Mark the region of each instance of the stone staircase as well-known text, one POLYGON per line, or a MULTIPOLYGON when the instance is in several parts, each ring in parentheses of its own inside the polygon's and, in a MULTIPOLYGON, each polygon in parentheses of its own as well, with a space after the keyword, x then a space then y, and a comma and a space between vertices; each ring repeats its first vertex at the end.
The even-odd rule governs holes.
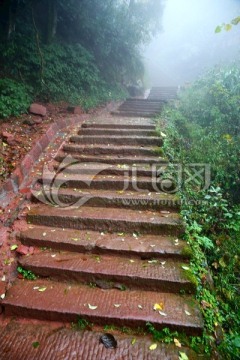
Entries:
MULTIPOLYGON (((35 281, 17 279, 6 295, 3 304, 6 316, 22 317, 49 321, 76 322, 80 317, 100 326, 112 325, 132 328, 145 327, 147 322, 151 322, 157 329, 169 328, 173 330, 182 331, 189 335, 202 335, 203 325, 199 309, 194 299, 195 286, 192 282, 188 269, 190 251, 187 244, 179 238, 185 229, 180 216, 177 196, 161 191, 162 184, 154 174, 158 166, 164 167, 168 161, 159 155, 159 148, 164 141, 156 135, 153 121, 147 118, 127 117, 123 118, 111 116, 106 119, 98 119, 84 123, 61 149, 53 161, 52 166, 58 173, 53 182, 52 170, 45 172, 36 185, 36 190, 38 201, 34 198, 27 216, 28 228, 20 233, 19 238, 23 245, 32 246, 39 250, 32 255, 19 258, 19 265, 39 276, 35 281), (47 199, 62 206, 51 206, 43 203, 47 199), (154 310, 154 304, 159 304, 159 308, 154 310)), ((156 353, 157 359, 177 359, 178 350, 160 346, 156 353)), ((150 354, 142 356, 139 352, 136 358, 120 356, 115 359, 153 359, 150 354)), ((86 359, 102 359, 101 355, 90 356, 86 359)), ((68 355, 65 359, 85 359, 68 355)), ((83 347, 81 336, 77 343, 83 347)), ((128 348, 134 347, 128 342, 128 348)), ((66 341, 66 333, 62 341, 66 341)))

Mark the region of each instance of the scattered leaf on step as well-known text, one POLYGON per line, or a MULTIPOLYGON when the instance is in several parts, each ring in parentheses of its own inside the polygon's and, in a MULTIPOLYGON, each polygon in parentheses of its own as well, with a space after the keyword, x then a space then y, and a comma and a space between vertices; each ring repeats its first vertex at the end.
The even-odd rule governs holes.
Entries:
POLYGON ((183 269, 187 271, 191 269, 187 266, 182 266, 182 270, 183 269))
POLYGON ((174 342, 177 347, 181 348, 182 345, 181 344, 178 339, 174 338, 174 342))
POLYGON ((133 346, 136 342, 136 338, 133 338, 131 342, 131 343, 133 346))
POLYGON ((13 251, 17 249, 18 247, 19 246, 15 244, 13 245, 12 245, 10 249, 12 250, 10 251, 13 251))
POLYGON ((154 248, 156 245, 150 245, 150 247, 154 248))
POLYGON ((39 292, 43 292, 46 291, 47 287, 42 287, 38 289, 39 292))
POLYGON ((42 235, 45 237, 47 234, 45 231, 42 235))
POLYGON ((55 258, 56 256, 56 254, 51 255, 52 258, 55 258))
POLYGON ((142 305, 138 305, 139 310, 140 309, 143 309, 142 305))
POLYGON ((154 310, 156 311, 163 310, 163 306, 164 308, 163 303, 155 303, 153 307, 154 310))
POLYGON ((155 260, 149 260, 148 263, 151 264, 155 264, 159 261, 155 260))
POLYGON ((121 305, 122 304, 114 304, 114 307, 119 308, 121 305))
POLYGON ((133 233, 133 237, 136 238, 138 238, 138 235, 135 233, 133 233))
POLYGON ((35 347, 35 349, 39 347, 40 343, 38 342, 33 342, 32 345, 34 349, 35 347))
POLYGON ((113 335, 112 334, 106 333, 107 334, 103 334, 100 338, 100 343, 101 343, 107 348, 116 348, 117 346, 117 342, 113 335))
POLYGON ((179 360, 189 360, 188 356, 184 353, 183 352, 179 352, 179 360))
POLYGON ((76 241, 74 242, 81 240, 77 238, 71 238, 72 241, 76 241))
POLYGON ((159 311, 159 314, 162 316, 167 317, 167 314, 161 311, 159 311))
POLYGON ((164 261, 162 262, 161 263, 162 266, 166 264, 166 261, 164 261))
POLYGON ((37 286, 33 287, 33 290, 38 290, 39 288, 40 287, 37 286))
POLYGON ((0 298, 3 300, 5 297, 5 293, 4 293, 0 295, 0 298))
POLYGON ((116 234, 119 236, 123 236, 125 234, 123 232, 121 233, 116 234))
POLYGON ((93 306, 95 305, 88 304, 89 309, 92 310, 96 310, 98 306, 93 306))
POLYGON ((121 191, 117 191, 118 194, 123 194, 124 192, 122 189, 121 191))
POLYGON ((130 260, 129 259, 130 263, 134 263, 135 261, 131 259, 130 260))
POLYGON ((6 276, 4 274, 3 277, 1 279, 2 282, 5 282, 6 280, 6 276))
POLYGON ((162 137, 166 137, 167 135, 165 133, 161 132, 160 134, 162 137))
POLYGON ((191 316, 191 313, 186 310, 185 309, 185 314, 189 316, 191 316))
POLYGON ((157 349, 157 344, 155 344, 157 343, 153 344, 149 347, 149 351, 150 349, 152 351, 157 349))

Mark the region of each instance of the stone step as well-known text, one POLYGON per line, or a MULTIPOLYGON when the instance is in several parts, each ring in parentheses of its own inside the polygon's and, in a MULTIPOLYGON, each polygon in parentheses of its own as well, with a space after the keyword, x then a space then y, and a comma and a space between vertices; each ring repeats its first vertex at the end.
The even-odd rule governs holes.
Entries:
POLYGON ((101 136, 97 135, 75 135, 70 137, 70 141, 75 143, 86 144, 90 146, 93 144, 103 144, 110 145, 108 144, 115 145, 129 145, 134 146, 132 145, 149 146, 162 146, 163 144, 163 140, 159 137, 154 137, 132 136, 110 136, 105 135, 101 136))
POLYGON ((124 121, 121 121, 121 123, 118 121, 114 123, 115 122, 104 122, 100 123, 92 122, 87 122, 82 124, 82 128, 92 128, 99 129, 99 128, 110 129, 115 130, 120 129, 118 130, 123 129, 128 130, 126 129, 144 130, 148 130, 155 131, 156 127, 156 126, 153 122, 152 124, 148 121, 144 121, 141 116, 141 120, 137 121, 128 122, 124 123, 124 121))
POLYGON ((73 174, 95 174, 120 176, 124 176, 127 174, 130 176, 153 177, 156 172, 160 173, 160 170, 163 174, 165 172, 167 167, 166 163, 163 164, 159 163, 158 165, 152 164, 153 165, 143 164, 133 164, 135 165, 127 164, 117 164, 119 165, 109 164, 88 162, 84 163, 84 162, 73 161, 69 163, 69 157, 68 159, 63 160, 60 165, 58 161, 53 161, 51 165, 55 171, 59 171, 64 172, 64 174, 72 173, 73 174))
MULTIPOLYGON (((81 154, 73 153, 71 155, 73 159, 79 162, 89 163, 93 163, 112 164, 116 165, 131 164, 131 165, 138 164, 150 165, 155 164, 160 165, 169 163, 167 159, 159 156, 153 156, 149 157, 145 156, 140 156, 116 155, 95 155, 81 154)), ((60 162, 64 161, 68 155, 70 154, 63 151, 59 151, 55 158, 56 161, 60 162)))
POLYGON ((143 117, 152 118, 161 112, 161 110, 157 111, 140 111, 130 110, 122 111, 118 110, 120 111, 112 111, 111 114, 115 116, 130 117, 143 117))
POLYGON ((173 330, 184 331, 189 334, 194 335, 198 335, 202 334, 203 327, 200 310, 191 296, 184 296, 168 293, 145 291, 121 291, 116 289, 106 290, 95 288, 91 288, 85 285, 61 283, 42 279, 33 281, 23 280, 16 280, 13 286, 9 289, 5 298, 2 303, 7 316, 29 317, 44 320, 71 322, 76 322, 79 317, 84 318, 96 324, 103 325, 111 324, 122 326, 127 326, 136 327, 140 326, 145 327, 146 323, 150 322, 158 329, 168 327, 173 330), (154 311, 153 308, 156 303, 162 303, 162 312, 167 316, 161 315, 158 311, 154 311), (121 305, 118 307, 113 305, 121 305))
POLYGON ((81 128, 78 132, 79 135, 93 135, 98 136, 96 135, 105 136, 143 136, 155 136, 157 135, 156 131, 152 130, 126 129, 118 129, 100 128, 81 128))
POLYGON ((89 174, 76 174, 60 172, 53 179, 53 174, 45 172, 39 180, 39 182, 45 186, 48 191, 47 184, 52 189, 62 186, 80 189, 86 189, 90 190, 94 189, 103 190, 130 191, 135 191, 141 193, 142 191, 157 192, 163 192, 167 193, 174 192, 175 187, 171 180, 165 179, 157 179, 153 177, 142 177, 138 176, 134 177, 127 174, 124 176, 89 174))
MULTIPOLYGON (((56 325, 51 323, 38 322, 32 323, 21 322, 12 320, 5 327, 1 326, 0 349, 0 358, 3 360, 16 360, 20 358, 23 360, 55 360, 59 359, 72 360, 124 360, 128 359, 137 360, 155 360, 159 359, 170 360, 179 360, 179 349, 173 344, 168 344, 158 343, 157 347, 153 352, 149 349, 153 342, 149 336, 130 335, 122 334, 119 332, 111 330, 117 342, 117 349, 107 349, 99 340, 102 335, 107 332, 104 329, 93 331, 76 329, 71 329, 61 324, 56 325), (32 345, 36 343, 40 345, 37 348, 32 345), (133 345, 133 339, 135 339, 135 343, 133 345)), ((187 355, 189 360, 195 360, 199 358, 193 351, 183 346, 180 350, 187 355)))
POLYGON ((75 189, 61 188, 60 189, 52 187, 49 189, 45 187, 38 189, 34 192, 33 201, 37 200, 45 204, 45 199, 57 199, 59 205, 62 204, 61 207, 76 205, 82 206, 101 207, 132 208, 140 210, 145 209, 151 209, 165 211, 172 209, 179 210, 180 204, 179 198, 163 193, 136 192, 126 191, 122 193, 118 191, 104 190, 99 190, 91 189, 90 191, 86 190, 80 190, 76 188, 75 189))
POLYGON ((27 270, 32 271, 35 275, 46 278, 47 277, 59 281, 67 281, 85 284, 105 289, 122 288, 126 288, 132 290, 136 289, 148 291, 157 291, 175 293, 185 292, 190 294, 195 292, 195 286, 186 275, 188 273, 182 269, 182 264, 189 265, 172 259, 142 260, 138 258, 132 258, 109 255, 104 255, 98 256, 91 254, 80 254, 69 252, 42 251, 42 252, 29 256, 22 257, 18 260, 18 264, 27 270))
POLYGON ((77 153, 78 154, 93 155, 98 156, 105 155, 138 156, 156 156, 158 153, 158 148, 154 147, 134 146, 116 146, 109 144, 109 146, 104 145, 89 145, 67 144, 63 145, 63 151, 73 154, 77 153))
POLYGON ((106 254, 132 257, 130 256, 138 257, 142 259, 157 259, 161 258, 176 259, 187 259, 192 256, 190 249, 186 242, 175 237, 165 236, 159 234, 155 235, 122 232, 112 233, 87 230, 77 230, 62 228, 29 225, 28 229, 20 233, 19 238, 22 243, 27 246, 43 247, 64 251, 68 251, 85 253, 90 252, 93 254, 106 254))
POLYGON ((86 229, 100 231, 119 232, 133 232, 170 235, 177 236, 183 232, 184 228, 183 224, 180 219, 179 214, 172 212, 168 215, 152 211, 136 211, 129 209, 107 208, 101 208, 83 207, 76 209, 71 209, 57 208, 40 204, 42 205, 33 205, 27 216, 28 222, 33 224, 57 227, 77 229, 81 230, 86 229))
POLYGON ((159 103, 160 102, 152 102, 146 105, 139 102, 127 101, 121 105, 118 109, 118 111, 133 110, 141 111, 145 112, 152 111, 160 111, 163 104, 163 102, 159 103))

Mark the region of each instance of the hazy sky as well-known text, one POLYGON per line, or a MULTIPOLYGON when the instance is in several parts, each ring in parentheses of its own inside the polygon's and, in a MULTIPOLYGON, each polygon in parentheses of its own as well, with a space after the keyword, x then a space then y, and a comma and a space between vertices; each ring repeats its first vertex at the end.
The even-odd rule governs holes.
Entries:
POLYGON ((152 42, 147 48, 145 52, 145 61, 150 85, 180 85, 185 82, 193 80, 207 68, 223 62, 228 62, 233 59, 240 59, 240 24, 228 32, 223 32, 219 34, 215 34, 215 27, 224 23, 228 23, 235 17, 240 15, 240 0, 166 0, 166 4, 162 22, 163 26, 163 31, 152 42))

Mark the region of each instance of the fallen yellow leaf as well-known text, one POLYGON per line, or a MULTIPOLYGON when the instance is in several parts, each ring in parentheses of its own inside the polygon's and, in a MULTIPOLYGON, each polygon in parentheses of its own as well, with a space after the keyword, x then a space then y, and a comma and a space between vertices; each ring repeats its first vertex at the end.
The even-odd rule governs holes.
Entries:
POLYGON ((163 303, 156 303, 155 305, 154 303, 153 309, 156 311, 163 310, 163 306, 164 308, 163 303))
POLYGON ((177 347, 181 348, 182 345, 181 344, 178 339, 174 338, 174 342, 177 347))
POLYGON ((149 351, 150 349, 151 351, 156 350, 157 346, 156 342, 155 344, 153 344, 149 347, 149 351))

